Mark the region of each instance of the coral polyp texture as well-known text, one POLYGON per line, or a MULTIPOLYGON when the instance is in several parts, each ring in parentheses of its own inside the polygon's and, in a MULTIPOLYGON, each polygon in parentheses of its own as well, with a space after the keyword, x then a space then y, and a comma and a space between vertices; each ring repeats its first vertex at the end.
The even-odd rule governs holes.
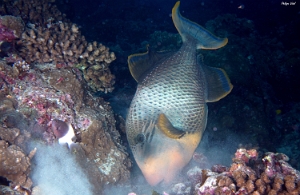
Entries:
POLYGON ((33 24, 42 25, 48 24, 49 23, 54 20, 62 20, 66 21, 65 15, 61 13, 53 3, 56 0, 29 0, 31 1, 25 0, 12 1, 10 0, 4 0, 0 10, 1 15, 5 15, 5 14, 9 15, 20 16, 26 23, 29 22, 33 24))
POLYGON ((82 66, 95 65, 100 65, 99 69, 103 68, 107 66, 105 63, 110 64, 115 58, 114 52, 109 52, 109 49, 103 45, 96 42, 88 43, 85 39, 81 34, 78 28, 75 24, 59 22, 54 24, 53 24, 47 28, 41 27, 37 27, 27 28, 26 31, 22 35, 22 42, 19 43, 23 46, 20 55, 30 62, 37 62, 42 63, 46 62, 65 63, 72 67, 75 64, 82 64, 82 66))
MULTIPOLYGON (((213 165, 211 169, 199 168, 204 165, 199 163, 198 159, 193 159, 188 167, 177 179, 178 181, 168 186, 163 186, 159 189, 163 192, 153 191, 151 195, 300 195, 300 172, 295 169, 288 164, 289 159, 285 154, 268 152, 262 155, 255 149, 248 150, 244 148, 239 148, 236 152, 230 167, 218 164, 217 165, 213 165)), ((138 194, 145 194, 144 190, 137 191, 131 189, 131 192, 127 195, 138 194)))
POLYGON ((30 178, 29 179, 30 169, 30 164, 31 166, 30 160, 33 156, 35 151, 28 155, 25 154, 23 150, 19 147, 15 145, 9 145, 6 141, 2 140, 0 140, 0 176, 4 177, 9 181, 11 181, 11 187, 16 188, 20 187, 24 189, 24 191, 28 190, 29 191, 32 186, 32 182, 30 178))
POLYGON ((21 35, 24 29, 24 24, 21 18, 19 17, 12 16, 8 15, 4 16, 1 16, 0 19, 0 41, 3 42, 11 42, 16 39, 21 37, 21 35))
POLYGON ((22 41, 18 43, 22 46, 19 54, 28 62, 37 62, 39 63, 54 62, 58 68, 63 67, 77 67, 83 72, 84 78, 93 91, 111 92, 113 90, 114 78, 109 69, 109 66, 112 61, 116 59, 115 54, 109 51, 109 48, 95 41, 89 44, 81 34, 78 28, 75 24, 59 22, 46 28, 38 27, 27 28, 25 32, 22 35, 22 41))
MULTIPOLYGON (((262 195, 264 194, 269 195, 284 195, 288 194, 295 195, 300 193, 300 172, 290 166, 287 162, 288 158, 285 154, 267 152, 263 158, 258 158, 258 152, 255 150, 238 149, 236 153, 229 171, 225 171, 220 173, 214 172, 210 170, 201 170, 201 178, 199 183, 195 185, 195 194, 202 195, 212 194, 219 195, 223 194, 238 195, 247 195, 245 194, 262 195)), ((198 175, 200 172, 196 172, 198 175)))
MULTIPOLYGON (((99 91, 107 93, 112 91, 115 82, 115 78, 112 74, 109 68, 110 63, 116 59, 115 53, 109 51, 109 48, 95 41, 91 43, 87 42, 84 36, 82 36, 78 26, 66 19, 65 15, 62 14, 53 3, 55 1, 49 0, 37 1, 39 0, 27 1, 23 0, 14 2, 10 1, 5 1, 0 10, 1 14, 11 14, 15 16, 2 16, 0 19, 0 41, 12 42, 12 40, 16 40, 13 46, 8 46, 16 49, 13 51, 8 51, 6 59, 13 63, 19 61, 25 60, 27 64, 42 63, 55 63, 58 69, 68 67, 77 68, 82 71, 83 77, 92 91, 97 92, 99 91), (17 55, 18 57, 13 58, 12 55, 17 55), (26 26, 25 30, 23 30, 25 22, 26 26)), ((8 47, 6 43, 3 47, 8 47)))

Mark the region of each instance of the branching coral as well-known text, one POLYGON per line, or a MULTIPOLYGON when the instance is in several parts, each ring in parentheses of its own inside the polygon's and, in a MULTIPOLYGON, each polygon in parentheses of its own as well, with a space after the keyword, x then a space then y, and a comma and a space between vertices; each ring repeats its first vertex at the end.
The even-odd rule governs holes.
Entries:
POLYGON ((207 194, 214 194, 218 195, 225 194, 235 195, 233 194, 242 195, 250 194, 257 195, 262 195, 266 194, 271 195, 279 194, 277 195, 295 194, 295 195, 300 193, 300 172, 294 169, 286 162, 289 158, 285 155, 280 153, 275 154, 273 153, 267 153, 263 159, 257 159, 257 151, 255 150, 238 149, 233 160, 233 164, 231 165, 230 170, 219 174, 208 171, 204 172, 202 170, 202 175, 206 173, 208 177, 203 181, 196 185, 196 192, 198 195, 207 194))
MULTIPOLYGON (((6 14, 12 14, 16 16, 19 16, 26 22, 27 26, 25 30, 20 37, 16 47, 16 53, 24 59, 25 59, 26 63, 45 63, 52 62, 56 64, 57 68, 70 67, 76 67, 83 72, 84 78, 87 83, 93 91, 112 92, 115 78, 111 73, 109 69, 110 63, 116 59, 115 54, 102 44, 95 41, 89 44, 81 34, 78 26, 68 21, 62 13, 57 9, 52 0, 44 0, 40 1, 36 0, 29 1, 21 0, 14 3, 10 1, 5 2, 2 11, 6 14)), ((10 28, 3 28, 7 33, 3 33, 3 39, 7 39, 11 40, 13 35, 10 28)), ((16 63, 16 59, 11 58, 12 63, 16 63)), ((1 39, 1 24, 0 26, 0 41, 1 39)), ((23 60, 18 60, 19 64, 23 60)))
POLYGON ((101 70, 101 66, 97 65, 95 65, 83 70, 84 75, 84 79, 86 80, 88 84, 92 89, 94 91, 101 91, 106 92, 104 93, 110 92, 114 89, 113 86, 113 85, 115 82, 115 77, 110 71, 108 68, 102 65, 103 68, 107 68, 103 70, 101 70))
POLYGON ((65 15, 61 13, 53 3, 56 0, 33 0, 29 1, 25 0, 21 0, 15 1, 5 0, 2 7, 1 11, 1 15, 7 14, 8 15, 12 15, 21 17, 26 23, 30 23, 39 26, 44 26, 51 23, 54 20, 61 21, 65 21, 65 15))
MULTIPOLYGON (((110 72, 109 65, 116 58, 114 53, 109 51, 109 48, 98 42, 88 43, 81 34, 78 26, 69 22, 57 9, 50 0, 20 0, 16 1, 4 0, 0 14, 9 14, 20 17, 26 24, 25 30, 15 31, 13 26, 1 23, 0 28, 7 34, 2 38, 14 48, 2 50, 4 59, 0 63, 0 162, 0 176, 8 181, 10 185, 5 187, 15 194, 24 190, 30 192, 32 183, 28 177, 30 169, 30 159, 33 154, 26 156, 24 151, 29 152, 31 140, 37 141, 44 144, 53 145, 57 142, 61 143, 61 139, 56 130, 63 126, 73 127, 72 136, 76 136, 77 142, 73 144, 73 139, 69 138, 70 151, 74 157, 84 165, 92 183, 96 186, 102 186, 108 183, 112 184, 126 182, 129 177, 129 168, 131 164, 125 149, 121 144, 119 132, 115 128, 115 119, 110 107, 103 99, 94 97, 86 91, 87 87, 82 81, 86 80, 88 85, 94 91, 112 92, 115 77, 110 72)), ((102 188, 98 188, 96 194, 101 194, 102 188)), ((0 193, 6 189, 0 186, 0 193)), ((56 158, 65 158, 61 155, 56 158)), ((35 185, 40 185, 35 180, 35 185)), ((56 172, 52 175, 61 173, 56 172)))
POLYGON ((52 62, 56 63, 57 67, 71 66, 71 67, 75 66, 83 71, 84 78, 90 87, 95 91, 112 92, 114 81, 114 77, 109 70, 109 66, 112 61, 116 59, 115 54, 102 44, 95 41, 92 43, 87 42, 80 32, 75 24, 65 23, 60 22, 52 25, 50 28, 46 28, 38 27, 37 29, 31 28, 32 29, 27 28, 26 32, 22 34, 22 44, 24 47, 20 50, 20 54, 26 61, 43 63, 48 62, 52 62))
POLYGON ((75 24, 71 25, 66 23, 58 23, 48 28, 39 27, 37 28, 27 28, 26 31, 22 35, 22 43, 20 43, 23 47, 20 51, 20 55, 25 58, 29 62, 37 62, 42 63, 55 61, 53 62, 57 63, 68 63, 71 65, 77 62, 78 58, 83 52, 87 44, 84 38, 80 34, 75 24))

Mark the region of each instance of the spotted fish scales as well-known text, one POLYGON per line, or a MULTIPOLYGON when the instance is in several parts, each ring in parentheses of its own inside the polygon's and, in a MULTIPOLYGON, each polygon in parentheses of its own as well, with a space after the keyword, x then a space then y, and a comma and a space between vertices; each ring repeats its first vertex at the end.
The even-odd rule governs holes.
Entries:
POLYGON ((221 69, 205 66, 202 61, 197 55, 196 48, 207 49, 217 49, 227 44, 227 38, 222 39, 213 35, 202 27, 182 17, 179 12, 179 2, 177 2, 172 11, 172 15, 173 21, 183 40, 183 46, 176 52, 154 52, 149 49, 146 53, 130 55, 128 61, 129 67, 132 75, 138 83, 137 91, 131 103, 126 120, 126 124, 127 138, 136 161, 148 182, 152 185, 156 185, 161 182, 170 183, 179 172, 190 160, 194 151, 199 143, 206 126, 207 114, 207 107, 206 103, 216 101, 225 96, 231 91, 232 86, 225 72, 221 69))
POLYGON ((203 97, 205 96, 204 91, 205 80, 202 71, 200 71, 201 67, 196 64, 196 53, 187 52, 189 49, 190 45, 186 45, 173 55, 168 57, 151 71, 139 85, 137 89, 136 94, 132 102, 133 106, 128 115, 128 117, 132 117, 131 121, 136 124, 130 124, 129 128, 133 128, 135 126, 142 127, 147 121, 151 120, 156 121, 160 113, 164 113, 169 118, 171 123, 176 127, 185 131, 193 131, 204 125, 205 108, 206 106, 205 101, 203 97))

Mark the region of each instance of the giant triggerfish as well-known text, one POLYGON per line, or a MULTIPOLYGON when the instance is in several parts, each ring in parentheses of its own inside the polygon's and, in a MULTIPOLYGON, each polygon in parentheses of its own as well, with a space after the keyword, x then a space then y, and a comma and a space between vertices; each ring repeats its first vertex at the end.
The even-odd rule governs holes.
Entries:
POLYGON ((181 16, 179 9, 180 2, 177 2, 172 10, 172 18, 175 26, 182 37, 183 43, 180 49, 176 52, 155 52, 148 49, 147 53, 135 54, 128 57, 128 62, 130 71, 133 77, 138 83, 137 90, 130 106, 126 121, 127 138, 136 161, 143 174, 150 185, 156 185, 161 182, 166 183, 170 183, 173 179, 190 160, 201 139, 203 133, 206 127, 207 115, 207 102, 214 102, 226 96, 232 89, 232 85, 224 70, 203 65, 202 58, 197 57, 196 49, 217 49, 226 45, 229 39, 225 38, 220 38, 215 36, 199 25, 181 16))

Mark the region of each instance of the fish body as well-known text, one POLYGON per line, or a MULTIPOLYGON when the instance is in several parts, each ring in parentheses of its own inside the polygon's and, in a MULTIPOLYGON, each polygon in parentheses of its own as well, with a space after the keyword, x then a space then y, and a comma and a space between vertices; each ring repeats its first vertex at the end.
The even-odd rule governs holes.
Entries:
POLYGON ((227 38, 223 39, 216 37, 200 26, 182 17, 179 12, 179 2, 177 2, 172 11, 172 15, 173 21, 183 40, 183 46, 176 52, 154 52, 149 49, 146 53, 130 55, 128 59, 128 62, 131 73, 138 83, 137 91, 131 103, 126 120, 126 126, 127 138, 136 161, 146 179, 150 185, 156 185, 161 182, 170 183, 179 172, 190 160, 194 152, 200 141, 206 126, 207 116, 207 106, 205 102, 216 101, 225 96, 231 91, 232 86, 225 72, 221 69, 205 66, 200 58, 197 58, 196 48, 209 49, 215 49, 224 46, 227 42, 227 38))
POLYGON ((55 119, 51 121, 51 124, 52 130, 57 139, 59 144, 63 145, 67 143, 69 147, 70 149, 71 147, 71 145, 74 144, 74 141, 76 138, 74 131, 74 130, 71 124, 67 124, 66 122, 56 119, 55 119))

